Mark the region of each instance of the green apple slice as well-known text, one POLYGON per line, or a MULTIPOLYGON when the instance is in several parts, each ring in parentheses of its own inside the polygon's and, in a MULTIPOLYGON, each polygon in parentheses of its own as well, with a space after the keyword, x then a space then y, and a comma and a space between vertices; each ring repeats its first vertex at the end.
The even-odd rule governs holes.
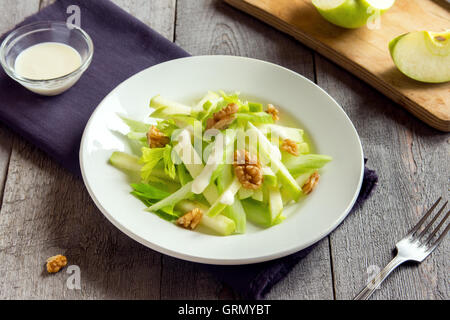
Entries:
POLYGON ((422 82, 433 83, 440 83, 450 81, 450 29, 442 33, 438 33, 426 31, 411 32, 397 37, 388 44, 393 61, 400 71, 409 77, 422 82))
POLYGON ((334 24, 346 28, 358 28, 366 24, 369 18, 373 15, 378 12, 381 14, 390 8, 394 4, 395 0, 312 0, 312 2, 319 12, 325 19, 334 24))

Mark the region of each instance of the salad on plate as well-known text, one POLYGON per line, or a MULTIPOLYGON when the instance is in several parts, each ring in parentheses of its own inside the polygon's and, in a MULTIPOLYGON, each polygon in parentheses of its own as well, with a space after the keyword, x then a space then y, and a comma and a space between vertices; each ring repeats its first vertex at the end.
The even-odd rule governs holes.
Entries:
POLYGON ((134 182, 131 186, 131 194, 146 204, 146 210, 157 215, 161 218, 187 229, 195 229, 199 226, 219 235, 245 234, 247 222, 266 228, 280 223, 285 219, 284 208, 293 202, 297 202, 312 192, 319 182, 319 170, 332 159, 328 156, 311 153, 311 146, 306 140, 302 129, 279 124, 282 113, 272 104, 267 105, 242 99, 238 93, 228 94, 222 91, 208 93, 194 105, 179 103, 158 95, 151 99, 150 106, 153 110, 148 121, 140 121, 119 115, 129 129, 127 137, 136 154, 114 151, 109 160, 110 164, 128 174, 134 182))

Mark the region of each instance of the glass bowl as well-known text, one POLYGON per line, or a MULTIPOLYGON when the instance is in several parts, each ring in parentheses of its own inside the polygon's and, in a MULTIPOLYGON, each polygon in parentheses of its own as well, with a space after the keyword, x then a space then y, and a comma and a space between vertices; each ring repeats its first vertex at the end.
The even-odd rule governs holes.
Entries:
POLYGON ((74 25, 63 22, 49 21, 37 22, 20 27, 14 30, 5 38, 0 47, 0 63, 7 74, 13 79, 31 91, 43 95, 52 96, 62 93, 74 85, 89 66, 92 60, 94 49, 93 43, 89 35, 80 28, 74 25), (44 42, 56 42, 68 45, 75 49, 80 54, 82 62, 79 68, 68 74, 57 78, 42 80, 27 79, 16 72, 15 67, 16 59, 21 52, 29 47, 44 42))

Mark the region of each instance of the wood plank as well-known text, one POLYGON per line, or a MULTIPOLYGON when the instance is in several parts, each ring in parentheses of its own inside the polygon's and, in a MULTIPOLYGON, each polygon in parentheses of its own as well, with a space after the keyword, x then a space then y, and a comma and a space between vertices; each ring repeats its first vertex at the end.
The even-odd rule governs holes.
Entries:
POLYGON ((309 0, 224 0, 232 5, 251 14, 265 22, 293 36, 312 48, 345 68, 403 106, 420 119, 432 126, 443 131, 450 132, 450 92, 448 84, 424 84, 405 77, 394 65, 390 56, 388 48, 389 41, 399 35, 414 30, 425 30, 438 31, 448 24, 450 17, 450 12, 432 0, 397 0, 394 6, 381 19, 381 28, 370 28, 364 27, 354 30, 349 30, 334 26, 323 19, 309 0))
MULTIPOLYGON (((193 55, 220 54, 247 56, 277 63, 294 70, 313 80, 314 72, 312 54, 308 49, 276 31, 226 5, 221 1, 217 0, 178 0, 177 8, 176 43, 193 55)), ((333 299, 328 239, 325 239, 311 254, 295 267, 287 279, 283 281, 268 295, 269 299, 333 299)), ((237 295, 224 288, 209 274, 204 272, 199 265, 164 256, 163 260, 161 298, 193 299, 206 298, 212 299, 219 298, 233 298, 237 295)))
MULTIPOLYGON (((86 191, 82 182, 58 166, 44 154, 19 138, 15 138, 12 151, 2 210, 0 216, 0 298, 13 299, 43 298, 48 299, 159 299, 160 292, 161 255, 141 245, 123 234, 104 218, 94 205, 86 191), (45 258, 58 253, 66 254, 69 260, 69 265, 78 265, 81 270, 81 290, 71 290, 66 287, 66 281, 69 276, 65 271, 49 276, 44 270, 45 258)), ((174 0, 171 6, 167 7, 168 1, 153 2, 150 6, 141 7, 144 3, 140 1, 114 1, 130 12, 139 13, 139 17, 154 28, 164 34, 173 27, 174 15, 174 0)), ((49 3, 43 2, 42 7, 49 3)))
MULTIPOLYGON (((331 244, 336 294, 336 299, 351 299, 364 287, 368 277, 368 268, 373 265, 382 268, 389 262, 396 242, 419 220, 425 209, 440 196, 448 197, 444 187, 448 185, 450 169, 446 160, 450 151, 448 134, 442 134, 425 125, 398 107, 391 101, 327 60, 317 55, 316 62, 318 84, 334 97, 345 110, 353 122, 361 138, 365 154, 369 161, 369 166, 377 171, 380 179, 378 187, 370 199, 361 207, 356 209, 331 236, 331 244)), ((447 238, 436 252, 417 267, 411 264, 394 272, 374 295, 373 299, 440 299, 447 300, 450 296, 448 281, 450 243, 447 238)))
POLYGON ((176 0, 154 0, 150 1, 146 0, 111 0, 116 4, 129 13, 154 29, 169 40, 173 41, 174 28, 175 22, 175 16, 176 0))
MULTIPOLYGON (((5 0, 2 4, 2 9, 0 12, 0 35, 1 35, 13 28, 18 23, 26 17, 38 11, 39 7, 39 0, 27 1, 29 0, 5 0)), ((0 126, 0 199, 3 199, 3 190, 6 180, 7 171, 10 157, 13 136, 7 127, 2 124, 0 126)))

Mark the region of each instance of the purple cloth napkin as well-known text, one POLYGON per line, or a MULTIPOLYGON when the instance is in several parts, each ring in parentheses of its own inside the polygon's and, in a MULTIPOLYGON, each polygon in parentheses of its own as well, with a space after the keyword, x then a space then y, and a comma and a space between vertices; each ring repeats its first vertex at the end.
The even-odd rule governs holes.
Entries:
POLYGON ((1 68, 0 75, 0 120, 22 136, 46 152, 62 165, 81 177, 78 159, 78 155, 81 138, 84 128, 92 112, 105 96, 120 83, 141 70, 168 60, 189 56, 189 54, 142 23, 109 1, 103 0, 60 0, 23 21, 20 25, 46 20, 67 21, 66 9, 71 5, 78 5, 81 10, 81 26, 92 38, 94 45, 94 54, 92 63, 76 85, 62 95, 51 97, 43 97, 30 92, 9 78, 1 68))
MULTIPOLYGON (((35 21, 50 20, 66 21, 67 17, 66 11, 69 5, 78 5, 81 10, 81 27, 91 36, 96 50, 91 65, 76 85, 62 95, 53 97, 43 97, 30 92, 15 82, 0 69, 0 120, 19 134, 46 152, 63 166, 76 175, 80 175, 78 154, 81 137, 85 126, 94 109, 106 95, 120 83, 132 75, 146 68, 165 61, 190 55, 189 54, 107 0, 61 0, 23 21, 20 25, 27 24, 35 21)), ((209 270, 233 288, 243 297, 253 299, 261 298, 294 267, 296 263, 309 253, 311 247, 287 257, 264 263, 242 266, 206 266, 209 270)), ((377 180, 375 172, 366 170, 363 187, 359 201, 363 201, 370 193, 377 180)))
MULTIPOLYGON (((232 287, 240 294, 241 298, 248 299, 262 299, 270 291, 272 287, 286 276, 298 262, 309 254, 317 244, 314 245, 288 256, 278 259, 266 262, 248 265, 230 266, 205 265, 206 269, 214 273, 219 279, 232 287)), ((376 172, 365 167, 364 173, 364 177, 360 193, 353 209, 359 207, 368 198, 378 182, 378 177, 376 172)))

